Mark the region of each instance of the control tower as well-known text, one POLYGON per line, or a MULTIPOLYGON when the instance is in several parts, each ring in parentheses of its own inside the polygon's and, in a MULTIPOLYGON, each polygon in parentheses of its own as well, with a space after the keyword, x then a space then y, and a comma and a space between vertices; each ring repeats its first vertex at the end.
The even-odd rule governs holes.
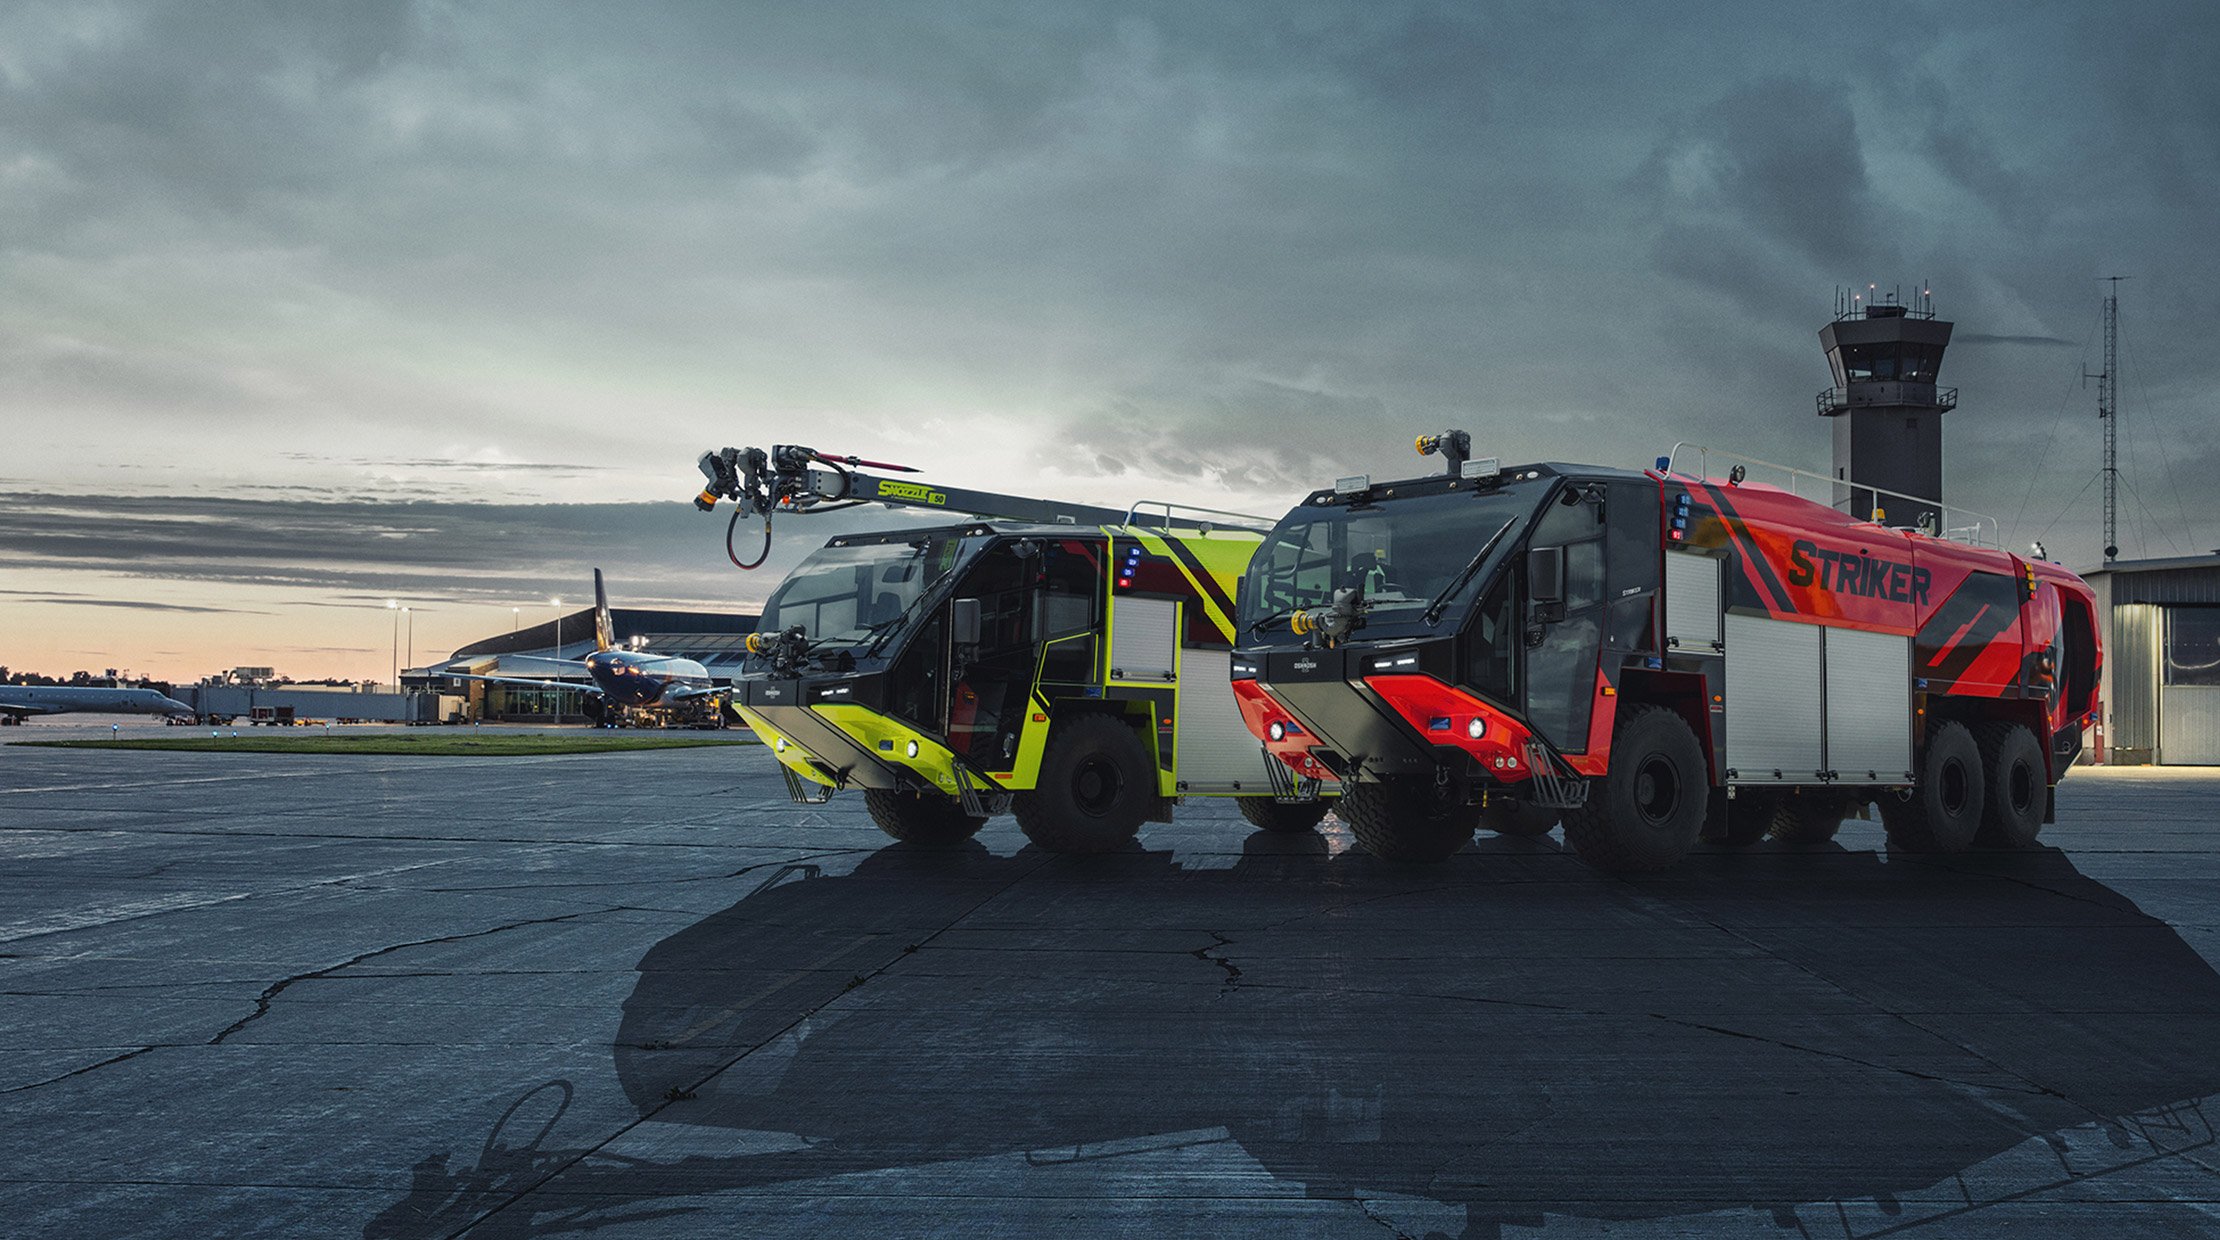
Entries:
MULTIPOLYGON (((1833 465, 1838 481, 1940 500, 1944 497, 1942 415, 1956 406, 1957 390, 1938 387, 1937 378, 1954 324, 1936 318, 1930 295, 1923 291, 1916 302, 1877 304, 1862 293, 1838 305, 1836 318, 1819 332, 1835 384, 1817 395, 1817 413, 1833 421, 1833 465)), ((1838 485, 1835 505, 1861 518, 1869 518, 1876 505, 1872 491, 1838 485)), ((1917 523, 1922 513, 1889 511, 1888 524, 1905 527, 1917 523)))

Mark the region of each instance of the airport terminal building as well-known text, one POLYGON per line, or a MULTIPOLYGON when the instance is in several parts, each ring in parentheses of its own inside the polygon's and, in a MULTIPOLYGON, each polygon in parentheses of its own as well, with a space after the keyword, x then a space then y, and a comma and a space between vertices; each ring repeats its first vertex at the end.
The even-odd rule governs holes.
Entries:
MULTIPOLYGON (((593 722, 593 715, 583 691, 446 679, 448 672, 555 679, 546 668, 530 664, 531 659, 581 659, 595 648, 594 610, 588 607, 543 623, 476 641, 457 650, 446 660, 409 673, 425 687, 447 686, 441 691, 466 695, 468 717, 489 722, 593 722)), ((757 628, 757 615, 611 607, 616 640, 654 653, 696 660, 716 680, 724 683, 736 675, 745 653, 744 641, 757 628)), ((582 673, 565 677, 586 684, 582 673)))

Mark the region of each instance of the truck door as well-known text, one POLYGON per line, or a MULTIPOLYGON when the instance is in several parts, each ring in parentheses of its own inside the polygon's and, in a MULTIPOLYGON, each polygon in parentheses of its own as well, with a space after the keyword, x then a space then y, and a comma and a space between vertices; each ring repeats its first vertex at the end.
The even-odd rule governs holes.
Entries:
POLYGON ((1561 491, 1541 517, 1530 544, 1530 550, 1563 549, 1563 599, 1559 602, 1528 602, 1526 637, 1527 720, 1551 743, 1567 753, 1585 753, 1602 633, 1605 596, 1604 522, 1606 505, 1600 484, 1574 484, 1561 491))
POLYGON ((1036 621, 1040 547, 1004 543, 986 552, 969 572, 954 597, 978 601, 980 613, 978 644, 954 650, 951 663, 955 674, 950 698, 948 735, 952 749, 989 771, 1003 771, 1016 750, 1018 736, 1030 699, 1038 652, 1036 621))

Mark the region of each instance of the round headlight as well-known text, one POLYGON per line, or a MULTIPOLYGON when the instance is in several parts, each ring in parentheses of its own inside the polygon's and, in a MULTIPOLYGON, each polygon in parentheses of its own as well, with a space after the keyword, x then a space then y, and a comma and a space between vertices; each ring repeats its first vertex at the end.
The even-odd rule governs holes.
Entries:
POLYGON ((1286 727, 1284 723, 1276 721, 1268 726, 1268 736, 1274 743, 1285 739, 1286 733, 1286 727))
POLYGON ((1487 727, 1484 719, 1480 717, 1474 717, 1469 722, 1466 730, 1469 737, 1475 740, 1481 739, 1486 735, 1487 727))
POLYGON ((788 748, 788 743, 785 738, 781 737, 774 740, 774 746, 775 752, 783 752, 788 748))
POLYGON ((913 739, 908 741, 905 747, 906 756, 913 759, 918 757, 920 752, 920 747, 919 742, 913 739))

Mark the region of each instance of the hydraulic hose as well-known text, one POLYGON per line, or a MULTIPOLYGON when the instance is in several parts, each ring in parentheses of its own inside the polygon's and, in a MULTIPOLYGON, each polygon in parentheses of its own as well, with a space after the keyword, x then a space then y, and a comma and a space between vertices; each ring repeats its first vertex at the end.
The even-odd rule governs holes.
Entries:
POLYGON ((728 558, 736 568, 747 572, 760 567, 768 559, 771 543, 771 513, 765 512, 764 519, 762 550, 752 562, 743 562, 734 550, 734 539, 738 523, 746 510, 744 505, 736 505, 728 526, 725 542, 728 558))

